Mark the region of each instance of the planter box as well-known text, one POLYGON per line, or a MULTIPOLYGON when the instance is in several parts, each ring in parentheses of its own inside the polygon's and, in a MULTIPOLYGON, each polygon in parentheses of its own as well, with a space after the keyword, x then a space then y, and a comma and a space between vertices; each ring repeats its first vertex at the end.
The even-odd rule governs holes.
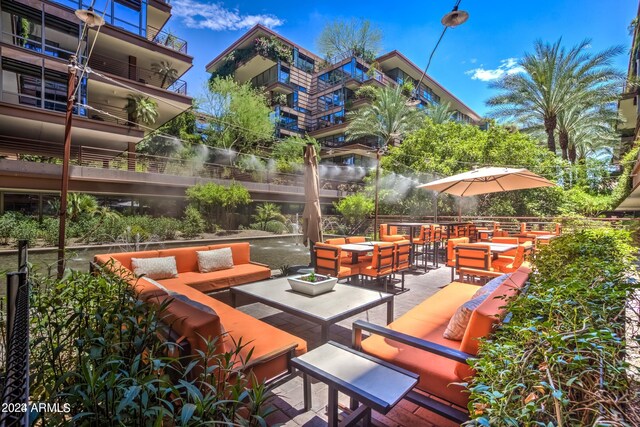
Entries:
POLYGON ((310 282, 299 279, 308 275, 298 275, 287 279, 293 291, 302 293, 313 296, 319 295, 333 290, 339 278, 336 278, 316 275, 316 278, 326 278, 323 280, 319 280, 315 282, 310 282))

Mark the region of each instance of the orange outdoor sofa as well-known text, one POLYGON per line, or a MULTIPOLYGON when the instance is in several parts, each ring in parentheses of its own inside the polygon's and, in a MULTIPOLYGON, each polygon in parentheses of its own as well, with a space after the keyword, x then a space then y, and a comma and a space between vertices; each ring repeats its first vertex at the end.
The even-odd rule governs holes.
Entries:
POLYGON ((123 277, 137 290, 142 301, 159 305, 167 299, 171 300, 163 314, 172 335, 188 342, 187 354, 193 355, 206 350, 206 340, 218 339, 217 350, 221 352, 233 350, 241 338, 243 346, 238 358, 245 359, 251 351, 251 358, 246 367, 254 373, 259 381, 268 381, 290 373, 289 359, 307 352, 306 341, 250 316, 203 293, 270 278, 271 272, 267 266, 250 262, 249 243, 239 243, 127 253, 104 254, 93 257, 95 264, 102 266, 123 277), (144 277, 136 278, 132 271, 131 258, 147 258, 175 256, 179 277, 160 280, 151 280, 144 277), (196 251, 204 251, 231 247, 234 264, 233 268, 206 273, 198 273, 196 251), (208 311, 200 310, 194 306, 193 301, 208 311), (183 297, 192 301, 185 304, 183 297))
POLYGON ((459 307, 470 299, 481 288, 476 285, 458 282, 451 283, 385 327, 359 320, 353 323, 353 344, 354 348, 420 375, 419 382, 414 391, 407 395, 407 399, 438 414, 461 423, 469 418, 467 408, 469 393, 463 386, 453 384, 465 382, 474 372, 466 362, 478 353, 478 339, 489 336, 498 322, 505 316, 505 300, 519 294, 528 280, 530 269, 523 266, 509 276, 473 311, 461 342, 445 338, 443 334, 451 318, 459 307), (363 331, 369 332, 370 336, 363 340, 363 331), (443 404, 443 400, 450 404, 443 404))

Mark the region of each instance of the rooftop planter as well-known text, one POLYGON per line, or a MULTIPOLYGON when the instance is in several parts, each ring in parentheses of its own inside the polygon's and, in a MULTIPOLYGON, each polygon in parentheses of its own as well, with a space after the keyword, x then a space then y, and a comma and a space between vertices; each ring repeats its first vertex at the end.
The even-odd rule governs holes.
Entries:
POLYGON ((233 75, 236 69, 241 65, 256 55, 278 62, 293 63, 293 50, 278 39, 274 37, 261 36, 255 39, 253 44, 249 47, 236 49, 229 53, 223 60, 224 62, 211 75, 212 80, 218 77, 225 77, 233 75))

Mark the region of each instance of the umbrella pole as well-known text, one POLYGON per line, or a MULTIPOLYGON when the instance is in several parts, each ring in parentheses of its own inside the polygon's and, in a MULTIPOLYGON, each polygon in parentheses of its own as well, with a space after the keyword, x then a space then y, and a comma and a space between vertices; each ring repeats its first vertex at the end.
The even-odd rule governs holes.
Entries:
POLYGON ((462 198, 459 199, 458 208, 458 222, 461 222, 461 218, 462 202, 462 198))
POLYGON ((374 240, 378 240, 378 224, 379 202, 379 178, 380 156, 380 149, 376 153, 376 158, 377 160, 376 164, 375 187, 375 197, 374 204, 375 202, 374 223, 374 240))

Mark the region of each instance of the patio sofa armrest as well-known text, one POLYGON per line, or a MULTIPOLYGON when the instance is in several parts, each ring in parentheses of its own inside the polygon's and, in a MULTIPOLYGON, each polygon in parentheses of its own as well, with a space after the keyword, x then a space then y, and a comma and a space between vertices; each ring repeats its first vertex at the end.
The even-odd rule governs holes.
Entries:
POLYGON ((248 263, 255 265, 261 266, 266 268, 270 268, 269 265, 266 264, 253 261, 251 261, 248 263))
POLYGON ((466 363, 469 358, 475 357, 474 355, 450 348, 436 343, 411 336, 385 327, 361 320, 358 320, 353 323, 352 347, 357 350, 361 350, 362 331, 366 331, 372 334, 381 336, 406 345, 438 355, 461 363, 466 363))

